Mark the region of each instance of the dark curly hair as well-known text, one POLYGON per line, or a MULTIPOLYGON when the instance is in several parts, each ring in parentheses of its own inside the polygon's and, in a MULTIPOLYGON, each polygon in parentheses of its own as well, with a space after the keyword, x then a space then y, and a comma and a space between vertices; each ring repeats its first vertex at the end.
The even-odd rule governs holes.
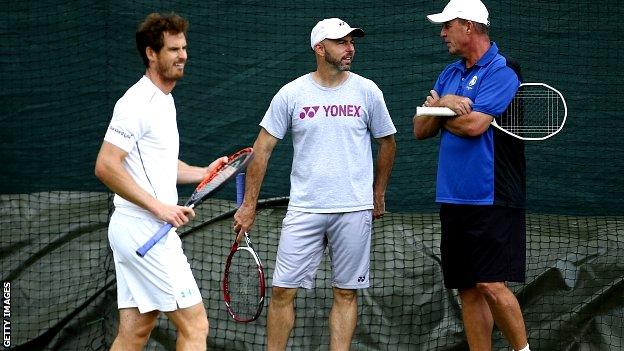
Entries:
POLYGON ((145 66, 149 68, 149 59, 147 58, 146 49, 148 47, 152 48, 157 53, 161 50, 164 44, 164 33, 166 32, 173 35, 180 33, 184 33, 185 35, 188 28, 188 21, 174 13, 161 14, 159 13, 151 13, 146 18, 139 26, 136 32, 136 45, 145 66))

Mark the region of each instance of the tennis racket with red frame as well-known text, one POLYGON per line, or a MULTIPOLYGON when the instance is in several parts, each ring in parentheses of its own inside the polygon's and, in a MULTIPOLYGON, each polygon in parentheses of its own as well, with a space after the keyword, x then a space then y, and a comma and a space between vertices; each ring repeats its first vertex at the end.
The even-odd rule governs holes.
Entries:
MULTIPOLYGON (((253 248, 247 232, 244 232, 244 243, 239 244, 235 239, 226 261, 222 285, 223 298, 228 312, 235 321, 243 323, 251 322, 257 319, 260 315, 264 306, 265 290, 265 277, 262 264, 257 254, 253 248)), ((239 174, 237 178, 237 206, 240 207, 244 192, 244 174, 239 174)))
MULTIPOLYGON (((245 169, 253 157, 253 149, 248 147, 228 156, 228 163, 221 166, 213 171, 202 180, 196 188, 191 196, 187 201, 184 206, 194 208, 207 198, 213 193, 234 177, 245 169)), ((136 254, 143 258, 149 250, 170 231, 173 226, 169 223, 165 223, 143 246, 136 250, 136 254)))

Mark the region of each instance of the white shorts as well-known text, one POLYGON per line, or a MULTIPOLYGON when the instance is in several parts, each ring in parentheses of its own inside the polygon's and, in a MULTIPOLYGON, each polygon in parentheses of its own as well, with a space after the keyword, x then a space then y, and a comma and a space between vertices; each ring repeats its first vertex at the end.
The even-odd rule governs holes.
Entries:
POLYGON ((141 246, 162 226, 162 222, 149 219, 133 217, 116 212, 111 217, 108 232, 108 237, 113 253, 115 265, 117 283, 118 309, 137 307, 140 313, 144 313, 155 310, 166 312, 193 306, 203 301, 201 295, 187 259, 182 250, 181 241, 175 230, 172 230, 160 241, 142 258, 134 252, 141 246))
POLYGON ((273 286, 289 288, 296 288, 301 287, 309 289, 314 288, 314 279, 326 246, 329 246, 329 252, 332 270, 332 286, 344 289, 361 289, 369 287, 369 275, 372 222, 372 210, 340 213, 310 213, 289 210, 284 218, 272 282, 273 286))

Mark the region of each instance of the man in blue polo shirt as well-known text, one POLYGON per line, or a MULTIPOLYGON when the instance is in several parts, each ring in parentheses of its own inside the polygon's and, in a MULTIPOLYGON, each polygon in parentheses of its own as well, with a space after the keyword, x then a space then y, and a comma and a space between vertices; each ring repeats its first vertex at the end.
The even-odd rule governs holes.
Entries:
POLYGON ((440 203, 440 217, 442 229, 441 253, 445 287, 459 290, 462 305, 462 317, 470 350, 491 350, 491 336, 495 322, 514 350, 529 351, 523 317, 517 299, 505 283, 509 281, 523 282, 525 278, 525 169, 524 148, 522 142, 491 127, 490 122, 504 112, 517 90, 521 80, 518 65, 500 54, 496 43, 489 41, 489 12, 480 0, 451 0, 441 13, 426 16, 431 23, 443 24, 440 34, 451 54, 462 58, 443 69, 423 106, 448 107, 454 111, 458 117, 446 118, 423 116, 413 118, 414 135, 419 140, 441 135, 436 191, 436 202, 440 203))

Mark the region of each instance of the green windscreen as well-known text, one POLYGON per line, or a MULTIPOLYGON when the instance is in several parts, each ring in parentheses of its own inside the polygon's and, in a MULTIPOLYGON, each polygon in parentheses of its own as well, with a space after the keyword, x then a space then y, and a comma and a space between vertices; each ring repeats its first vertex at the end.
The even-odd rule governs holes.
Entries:
MULTIPOLYGON (((443 289, 440 265, 440 226, 434 197, 439 138, 415 141, 411 123, 416 106, 421 105, 442 69, 453 61, 439 35, 441 26, 429 23, 424 16, 442 11, 446 1, 190 1, 41 1, 4 2, 0 9, 0 154, 3 166, 0 175, 0 262, 3 282, 11 282, 10 347, 25 350, 105 350, 111 347, 117 325, 115 272, 106 230, 112 207, 110 192, 93 176, 95 160, 116 101, 145 71, 134 44, 134 30, 148 13, 175 11, 189 20, 188 47, 189 59, 184 76, 173 92, 177 108, 181 160, 200 165, 254 143, 262 117, 275 93, 285 84, 316 68, 309 42, 311 28, 322 18, 339 17, 367 33, 357 40, 353 71, 372 80, 381 88, 397 130, 397 157, 386 196, 387 216, 375 222, 371 256, 371 287, 359 293, 358 323, 352 344, 352 350, 467 350, 456 292, 443 289)), ((525 82, 542 82, 556 87, 566 98, 568 113, 565 128, 550 140, 526 143, 527 171, 527 283, 510 285, 521 303, 532 350, 616 350, 624 346, 624 151, 620 100, 624 91, 624 36, 624 7, 619 1, 484 1, 490 12, 490 35, 504 54, 519 61, 525 82)), ((210 323, 209 350, 260 350, 266 348, 266 308, 258 321, 242 325, 231 320, 223 304, 220 289, 224 263, 231 244, 235 194, 231 183, 200 208, 191 225, 180 229, 186 253, 204 297, 210 323)), ((269 288, 289 189, 292 147, 289 135, 274 149, 261 192, 261 205, 251 237, 264 264, 269 288)), ((291 350, 326 350, 329 344, 328 316, 332 301, 330 260, 327 255, 318 271, 315 290, 299 290, 296 302, 297 319, 289 343, 291 350)), ((159 319, 146 350, 175 349, 175 328, 165 317, 159 319)), ((508 347, 498 330, 493 337, 494 350, 508 347)), ((181 204, 193 189, 180 186, 181 204)))

